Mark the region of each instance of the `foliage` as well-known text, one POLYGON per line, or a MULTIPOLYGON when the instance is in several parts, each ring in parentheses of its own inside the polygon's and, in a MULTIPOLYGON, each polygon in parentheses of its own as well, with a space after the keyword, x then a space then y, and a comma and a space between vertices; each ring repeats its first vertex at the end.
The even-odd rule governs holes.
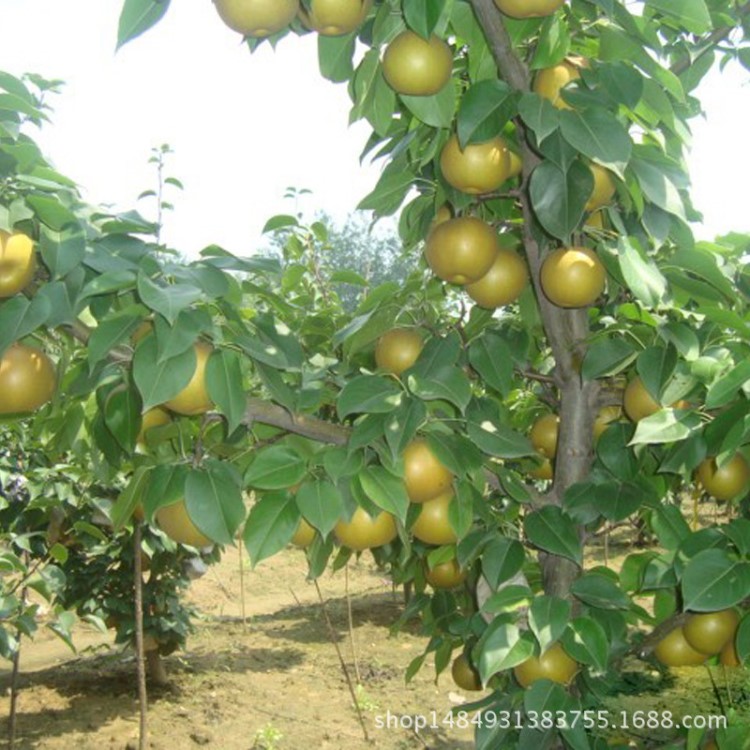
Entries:
MULTIPOLYGON (((442 284, 421 266, 402 281, 368 288, 351 313, 330 290, 314 251, 329 240, 322 222, 304 227, 296 217, 273 217, 266 229, 283 231, 282 259, 238 258, 213 245, 187 264, 158 242, 158 227, 134 213, 111 215, 82 205, 73 185, 50 168, 25 131, 45 115, 26 83, 4 75, 0 81, 9 97, 0 113, 2 183, 0 229, 25 231, 38 242, 42 265, 34 291, 0 302, 0 348, 33 335, 55 355, 61 376, 58 396, 25 423, 44 454, 59 462, 86 456, 95 483, 126 487, 108 513, 116 530, 125 527, 139 502, 152 522, 160 508, 182 498, 197 529, 221 545, 241 535, 255 564, 286 546, 303 516, 318 532, 308 552, 311 577, 322 574, 335 547, 334 526, 360 506, 373 515, 383 509, 397 517, 399 538, 373 552, 398 582, 415 588, 402 620, 420 615, 429 643, 407 672, 411 677, 430 655, 440 673, 459 649, 469 653, 491 695, 473 707, 484 712, 578 711, 594 707, 627 656, 649 657, 659 639, 694 612, 746 605, 750 590, 750 532, 747 519, 733 512, 726 523, 693 530, 679 511, 683 492, 699 492, 694 470, 709 456, 721 466, 750 442, 747 250, 750 238, 731 234, 713 243, 694 241, 685 154, 690 119, 701 111, 693 92, 712 65, 747 59, 747 6, 723 0, 682 3, 575 0, 547 18, 521 21, 502 16, 491 0, 388 0, 374 5, 360 30, 344 37, 319 37, 321 73, 349 84, 354 118, 366 118, 374 131, 366 149, 386 161, 379 184, 360 206, 384 217, 401 210, 400 237, 415 257, 439 209, 448 201, 453 215, 475 215, 518 241, 533 282, 516 301, 495 312, 471 305, 461 289, 442 284), (410 533, 420 509, 403 490, 404 448, 418 433, 455 477, 449 521, 456 543, 428 546, 410 533), (382 77, 381 49, 406 27, 426 38, 433 32, 451 41, 454 77, 440 93, 429 97, 399 96, 382 77), (499 191, 477 195, 457 191, 442 178, 439 153, 454 129, 463 146, 501 136, 521 158, 523 172, 499 191), (592 248, 607 272, 607 291, 587 308, 555 308, 540 283, 540 266, 555 247, 573 244, 592 248), (146 450, 135 448, 143 410, 171 400, 192 378, 198 339, 213 343, 205 380, 216 411, 199 417, 179 416, 151 433, 146 450), (635 519, 657 538, 660 548, 629 555, 619 572, 603 566, 583 569, 584 552, 594 535, 635 519), (510 670, 557 642, 581 665, 574 691, 544 681, 522 691, 510 670), (427 340, 417 361, 399 377, 374 370, 372 348, 381 333, 402 324, 419 327, 427 340), (594 442, 594 417, 599 407, 621 403, 624 385, 637 374, 658 408, 639 422, 617 420, 594 442), (553 483, 531 478, 538 459, 525 434, 537 416, 551 410, 561 415, 553 483), (567 108, 556 107, 532 88, 532 73, 565 60, 577 62, 579 77, 560 95, 567 108), (602 229, 591 225, 592 163, 609 169, 616 192, 606 205, 602 229), (425 571, 455 558, 468 577, 461 588, 428 592, 425 571), (130 336, 147 319, 152 327, 136 342, 130 336)), ((476 730, 477 747, 607 747, 597 730, 506 728, 487 722, 476 730)), ((167 4, 127 0, 118 44, 143 32, 166 12, 167 4)), ((734 644, 742 662, 750 655, 750 621, 745 614, 734 644)), ((719 747, 735 747, 746 728, 719 731, 719 747)), ((332 564, 340 568, 351 552, 341 548, 332 564)), ((688 739, 692 748, 703 738, 693 730, 688 739)))

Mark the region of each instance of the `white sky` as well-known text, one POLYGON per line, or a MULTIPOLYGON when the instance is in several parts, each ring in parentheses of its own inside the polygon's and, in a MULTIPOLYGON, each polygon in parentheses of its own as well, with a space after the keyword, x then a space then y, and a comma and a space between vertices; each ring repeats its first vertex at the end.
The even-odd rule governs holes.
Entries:
MULTIPOLYGON (((320 208, 342 219, 375 184, 380 167, 360 167, 358 158, 370 131, 365 123, 348 126, 349 101, 345 85, 326 82, 318 72, 315 36, 285 38, 275 52, 267 45, 251 56, 238 35, 224 27, 209 0, 174 0, 165 18, 154 29, 114 54, 120 0, 0 0, 0 68, 15 74, 33 72, 67 81, 63 95, 54 99, 53 123, 38 134, 39 142, 60 171, 78 181, 90 202, 131 208, 141 190, 154 187, 153 168, 146 164, 152 147, 166 142, 175 149, 167 171, 183 181, 186 193, 172 193, 177 211, 167 216, 164 239, 189 256, 213 241, 238 254, 250 254, 261 242, 262 225, 272 214, 294 212, 295 206, 282 198, 288 186, 314 190, 299 206, 311 212, 320 208)), ((741 177, 750 173, 750 150, 746 146, 750 107, 746 73, 737 70, 714 76, 701 92, 708 120, 696 123, 691 165, 695 205, 705 213, 705 225, 698 234, 706 239, 730 230, 750 231, 750 216, 741 177)), ((139 209, 151 218, 152 204, 143 202, 139 209)))

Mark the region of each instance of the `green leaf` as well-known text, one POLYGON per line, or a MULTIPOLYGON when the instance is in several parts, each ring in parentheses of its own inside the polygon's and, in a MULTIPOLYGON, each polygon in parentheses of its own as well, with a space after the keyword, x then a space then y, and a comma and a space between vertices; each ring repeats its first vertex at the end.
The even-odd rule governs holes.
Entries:
POLYGON ((276 215, 267 220, 263 228, 262 233, 264 234, 286 228, 299 226, 299 221, 295 216, 280 214, 281 215, 276 215))
POLYGON ((393 475, 384 468, 376 465, 365 469, 360 473, 359 478, 363 489, 368 497, 379 507, 395 516, 405 523, 407 513, 410 503, 403 480, 393 475))
POLYGON ((515 431, 503 424, 484 419, 481 423, 471 421, 467 422, 467 433, 470 439, 485 453, 491 456, 510 459, 535 455, 535 450, 526 436, 515 431))
POLYGON ((436 94, 431 96, 414 96, 400 95, 400 99, 411 113, 423 123, 431 127, 440 128, 449 128, 453 122, 457 98, 456 82, 452 81, 436 94))
POLYGON ((344 511, 344 502, 340 491, 333 483, 323 480, 317 480, 312 482, 307 482, 302 485, 296 494, 297 507, 310 524, 320 531, 321 535, 325 536, 332 530, 344 511))
POLYGON ((549 100, 533 93, 526 93, 521 96, 518 107, 521 116, 524 122, 535 134, 539 142, 544 141, 560 124, 560 110, 554 107, 549 100))
POLYGON ((142 503, 151 475, 151 468, 142 466, 136 469, 126 487, 120 494, 111 511, 111 519, 115 530, 119 532, 132 517, 137 506, 142 503))
POLYGON ((194 286, 186 284, 176 284, 160 285, 152 281, 147 274, 141 272, 138 276, 137 287, 139 296, 142 302, 152 310, 162 315, 170 324, 174 323, 179 313, 201 298, 202 294, 201 290, 194 286))
POLYGON ((606 672, 609 655, 609 641, 606 633, 601 625, 596 621, 587 617, 577 617, 570 623, 570 627, 562 639, 565 651, 577 662, 595 667, 599 671, 606 672))
POLYGON ((35 295, 31 301, 24 296, 19 294, 3 302, 0 306, 0 358, 10 345, 30 334, 46 322, 51 312, 51 303, 47 297, 35 295))
POLYGON ((384 170, 373 191, 360 201, 357 207, 358 210, 372 210, 379 216, 389 216, 396 212, 403 202, 412 186, 415 177, 401 160, 396 159, 390 162, 384 170))
POLYGON ((681 0, 677 2, 670 0, 646 0, 646 7, 663 14, 676 21, 686 30, 695 34, 704 34, 712 29, 711 17, 705 0, 681 0))
POLYGON ((572 163, 566 173, 551 161, 544 161, 533 172, 530 184, 530 195, 533 208, 538 220, 547 232, 562 240, 567 240, 572 232, 581 222, 586 204, 593 190, 594 180, 590 168, 579 162, 572 163))
POLYGON ((582 549, 574 522, 557 506, 547 506, 526 516, 524 523, 525 533, 530 543, 545 551, 571 560, 579 565, 582 565, 582 549))
POLYGON ((373 375, 362 375, 352 378, 344 387, 337 398, 337 410, 339 418, 343 420, 349 415, 357 413, 386 413, 394 410, 400 405, 403 393, 392 379, 373 375))
POLYGON ((582 365, 582 375, 587 381, 602 377, 608 377, 622 371, 634 360, 638 353, 633 343, 624 338, 608 335, 607 337, 595 340, 588 348, 582 365))
POLYGON ((76 222, 66 222, 65 226, 55 227, 41 227, 39 247, 45 264, 54 278, 61 278, 69 274, 72 270, 80 265, 85 256, 86 248, 86 238, 83 228, 76 222))
POLYGON ((686 220, 685 208, 677 187, 661 164, 646 159, 644 153, 631 159, 631 167, 637 178, 643 192, 647 199, 665 211, 680 218, 684 221, 686 220))
POLYGON ((142 398, 144 410, 162 404, 175 396, 188 385, 194 373, 197 361, 195 352, 192 348, 175 357, 159 362, 157 355, 157 344, 154 336, 147 336, 137 345, 133 359, 133 378, 142 398))
POLYGON ((469 362, 485 384, 495 389, 505 398, 513 387, 513 361, 509 347, 500 336, 491 332, 486 332, 469 346, 469 362))
POLYGON ((655 444, 671 443, 687 439, 696 431, 701 428, 701 419, 699 414, 692 412, 686 412, 670 409, 663 409, 638 421, 636 432, 628 445, 655 444))
MULTIPOLYGON (((138 306, 131 306, 100 322, 98 326, 92 330, 87 347, 88 362, 90 367, 101 361, 112 349, 128 339, 131 334, 136 330, 142 319, 138 306)), ((3 325, 0 321, 0 331, 3 325)))
POLYGON ((474 84, 462 94, 457 119, 457 134, 460 146, 463 150, 470 143, 477 143, 489 140, 501 134, 505 126, 516 113, 516 100, 511 89, 505 82, 498 80, 485 80, 474 84))
POLYGON ((231 434, 241 423, 245 415, 247 400, 243 386, 243 381, 240 357, 236 352, 227 350, 217 350, 209 357, 206 367, 206 384, 209 397, 227 419, 229 433, 231 434))
POLYGON ((520 571, 525 560, 525 554, 523 546, 516 540, 505 537, 497 537, 488 543, 482 553, 482 571, 490 586, 493 590, 497 590, 500 585, 512 578, 520 571))
POLYGON ((596 492, 598 500, 597 506, 604 517, 613 522, 617 522, 626 518, 636 511, 642 504, 644 496, 643 489, 633 482, 611 481, 597 485, 596 492))
POLYGON ((461 368, 453 366, 445 366, 436 369, 427 376, 420 376, 414 373, 408 376, 408 384, 411 391, 420 398, 426 400, 444 400, 456 405, 463 413, 471 398, 471 385, 467 376, 461 368))
POLYGON ((678 360, 676 348, 671 345, 663 346, 656 345, 647 348, 639 354, 636 367, 638 374, 649 393, 660 397, 664 394, 665 387, 674 373, 678 360))
POLYGON ((664 300, 668 288, 667 281, 661 273, 656 265, 638 245, 635 240, 620 236, 618 240, 618 260, 625 282, 638 299, 648 307, 658 307, 664 300))
POLYGON ((427 409, 423 401, 415 398, 406 397, 397 409, 387 415, 385 426, 385 436, 393 458, 397 459, 403 452, 406 446, 414 436, 427 417, 427 409))
POLYGON ((551 67, 561 62, 569 53, 571 42, 571 38, 567 23, 560 14, 556 13, 545 18, 539 33, 538 40, 530 66, 532 70, 551 67))
POLYGON ((318 34, 318 58, 321 75, 328 80, 336 83, 348 81, 353 74, 353 58, 357 36, 355 32, 344 36, 331 36, 318 34))
POLYGON ((472 653, 483 684, 486 684, 491 677, 498 672, 509 669, 525 661, 534 654, 534 646, 531 634, 521 634, 517 626, 508 622, 504 617, 497 617, 489 624, 472 653))
POLYGON ((243 533, 243 541, 249 555, 253 567, 263 560, 277 553, 289 544, 299 523, 299 516, 294 497, 285 492, 265 493, 251 509, 243 533))
POLYGON ((735 606, 745 599, 750 588, 750 563, 733 559, 725 550, 713 548, 701 551, 689 560, 682 575, 681 585, 684 603, 684 609, 697 612, 711 612, 735 606))
POLYGON ((323 458, 323 465, 327 474, 334 482, 338 482, 341 478, 355 475, 359 473, 363 466, 364 458, 362 451, 349 452, 343 447, 330 447, 325 450, 323 458))
POLYGON ((273 490, 284 489, 301 481, 307 473, 306 461, 290 447, 283 445, 273 445, 257 452, 253 461, 245 474, 245 484, 256 489, 273 490))
POLYGON ((534 599, 529 609, 528 622, 531 630, 539 642, 541 651, 545 652, 553 643, 559 640, 566 628, 570 617, 571 605, 569 601, 558 597, 546 595, 538 595, 534 599))
POLYGON ((134 450, 141 423, 141 401, 136 391, 129 387, 118 387, 113 390, 106 399, 104 411, 104 420, 107 427, 124 451, 130 453, 134 450))
POLYGON ((425 39, 429 39, 430 35, 434 32, 437 25, 440 20, 446 4, 446 0, 405 0, 403 7, 404 19, 408 27, 425 39))
POLYGON ((631 605, 630 599, 619 587, 615 581, 604 574, 588 572, 577 579, 571 586, 571 593, 583 602, 589 606, 602 609, 629 609, 631 605))
POLYGON ((227 544, 232 542, 237 531, 245 517, 245 508, 236 471, 231 465, 217 460, 208 460, 201 469, 192 469, 188 472, 185 487, 186 508, 191 519, 197 528, 216 543, 227 544))
POLYGON ((183 500, 185 496, 185 489, 188 467, 182 464, 165 464, 154 467, 150 474, 149 480, 143 496, 143 505, 146 518, 151 519, 159 508, 183 500))
POLYGON ((568 142, 581 153, 615 172, 622 177, 624 170, 630 159, 632 147, 632 143, 628 132, 614 115, 601 107, 591 107, 583 111, 565 110, 560 112, 560 123, 563 135, 568 142))
POLYGON ((686 538, 690 536, 691 532, 690 528, 682 514, 680 508, 674 505, 660 505, 655 508, 651 518, 651 526, 661 545, 668 550, 676 550, 686 538))
POLYGON ((705 408, 710 409, 715 409, 725 405, 735 398, 738 391, 746 386, 750 380, 750 360, 747 359, 742 361, 721 377, 716 380, 710 387, 706 396, 705 403, 705 408))
POLYGON ((125 0, 120 14, 117 38, 117 49, 146 31, 156 24, 166 13, 170 4, 170 0, 125 0))

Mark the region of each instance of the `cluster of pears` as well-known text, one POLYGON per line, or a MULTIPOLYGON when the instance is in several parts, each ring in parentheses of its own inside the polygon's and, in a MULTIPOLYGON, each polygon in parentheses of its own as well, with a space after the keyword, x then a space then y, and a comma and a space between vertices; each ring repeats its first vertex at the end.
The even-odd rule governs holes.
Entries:
POLYGON ((217 11, 227 26, 246 37, 257 38, 268 37, 285 29, 297 16, 304 26, 325 36, 341 36, 355 31, 365 20, 372 4, 372 0, 311 0, 308 8, 297 0, 214 0, 217 11))
MULTIPOLYGON (((51 400, 56 390, 57 378, 54 364, 44 351, 36 347, 14 342, 0 358, 0 415, 32 413, 51 400)), ((31 282, 37 267, 35 246, 31 238, 20 232, 10 233, 0 230, 0 300, 12 297, 22 292, 31 282)))
MULTIPOLYGON (((742 453, 736 452, 720 465, 715 456, 709 456, 700 463, 696 471, 696 477, 706 492, 718 501, 731 501, 745 489, 750 481, 750 465, 742 453)), ((656 413, 663 408, 661 403, 650 393, 640 376, 634 376, 625 388, 623 399, 623 406, 625 413, 632 422, 637 422, 656 413)), ((676 409, 689 409, 692 404, 681 399, 670 406, 676 409)))
POLYGON ((736 610, 730 608, 706 613, 694 613, 689 615, 684 625, 673 629, 657 644, 654 654, 658 661, 666 666, 696 666, 704 663, 708 658, 718 655, 721 663, 726 666, 736 666, 740 664, 735 647, 735 638, 740 619, 736 610))

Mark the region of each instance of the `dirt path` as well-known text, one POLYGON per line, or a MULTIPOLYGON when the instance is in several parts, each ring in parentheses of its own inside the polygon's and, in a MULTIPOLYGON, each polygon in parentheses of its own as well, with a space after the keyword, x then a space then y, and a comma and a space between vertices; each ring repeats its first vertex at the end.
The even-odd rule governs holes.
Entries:
MULTIPOLYGON (((165 750, 203 746, 232 750, 286 750, 382 748, 388 750, 419 748, 466 750, 472 747, 471 730, 428 730, 420 738, 407 729, 377 729, 378 717, 435 714, 439 722, 449 709, 467 698, 446 673, 435 686, 433 669, 428 665, 409 686, 404 684, 404 668, 424 648, 424 638, 414 632, 389 636, 388 630, 402 608, 388 581, 371 565, 367 556, 351 566, 349 578, 357 652, 362 686, 358 696, 372 744, 366 744, 313 585, 305 581, 306 565, 302 554, 292 549, 264 563, 256 571, 244 570, 247 620, 242 622, 237 550, 230 550, 224 561, 191 587, 190 599, 204 615, 186 651, 166 659, 172 683, 168 689, 152 693, 150 747, 165 750)), ((93 650, 107 648, 107 653, 75 659, 55 636, 45 635, 24 651, 18 747, 49 750, 129 748, 138 734, 133 655, 109 650, 106 636, 82 628, 75 641, 93 650)), ((320 583, 344 658, 351 668, 353 661, 348 634, 344 573, 323 576, 320 583)), ((0 709, 8 713, 7 695, 0 709)))

